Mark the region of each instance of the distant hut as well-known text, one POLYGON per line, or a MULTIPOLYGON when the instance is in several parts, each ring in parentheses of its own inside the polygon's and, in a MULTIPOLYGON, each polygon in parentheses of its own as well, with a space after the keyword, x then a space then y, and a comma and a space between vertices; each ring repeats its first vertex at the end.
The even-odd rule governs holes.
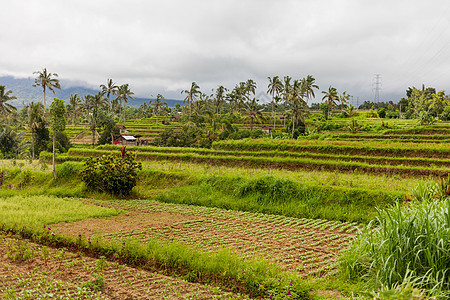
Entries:
POLYGON ((137 141, 136 137, 129 135, 123 135, 119 136, 118 140, 121 145, 131 146, 135 146, 137 145, 137 141))
POLYGON ((176 121, 180 120, 181 116, 182 115, 176 114, 175 114, 171 115, 171 117, 172 121, 176 121))
POLYGON ((271 133, 272 129, 270 126, 262 126, 261 130, 266 133, 271 133))

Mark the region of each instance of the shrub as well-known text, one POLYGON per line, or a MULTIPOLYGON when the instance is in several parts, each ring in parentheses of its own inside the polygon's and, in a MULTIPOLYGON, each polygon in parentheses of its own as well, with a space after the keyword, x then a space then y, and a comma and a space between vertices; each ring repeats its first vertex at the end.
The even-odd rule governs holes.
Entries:
POLYGON ((377 109, 377 115, 381 118, 385 118, 386 116, 386 108, 382 107, 381 107, 377 109))
MULTIPOLYGON (((60 141, 56 141, 55 144, 55 153, 62 153, 66 152, 65 148, 58 142, 60 141)), ((50 153, 53 153, 53 143, 51 142, 50 141, 47 145, 46 151, 50 153)))
POLYGON ((115 195, 123 195, 128 196, 131 192, 132 188, 136 185, 137 181, 138 170, 142 169, 141 163, 136 162, 133 156, 125 153, 125 147, 123 147, 121 157, 113 153, 96 158, 88 158, 85 164, 85 168, 81 171, 82 179, 89 190, 95 190, 109 193, 115 195))

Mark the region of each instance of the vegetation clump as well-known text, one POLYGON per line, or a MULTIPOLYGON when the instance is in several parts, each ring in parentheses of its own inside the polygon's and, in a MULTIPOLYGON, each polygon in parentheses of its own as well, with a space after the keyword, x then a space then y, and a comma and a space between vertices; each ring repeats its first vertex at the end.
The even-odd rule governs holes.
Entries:
POLYGON ((142 169, 142 166, 140 162, 136 162, 134 157, 126 153, 125 147, 122 148, 121 157, 113 153, 96 158, 88 158, 85 164, 85 168, 81 171, 82 179, 89 190, 94 190, 102 192, 106 192, 115 195, 121 195, 126 196, 130 195, 132 188, 137 184, 138 171, 142 169))
POLYGON ((450 254, 448 250, 450 246, 450 197, 442 196, 437 201, 433 189, 427 189, 433 194, 429 197, 421 197, 421 201, 407 202, 403 205, 397 204, 389 209, 378 212, 378 216, 367 227, 352 245, 347 253, 343 256, 342 263, 344 273, 347 277, 355 279, 362 278, 373 284, 378 288, 391 289, 410 284, 415 287, 427 290, 431 296, 446 297, 450 296, 450 254), (378 224, 375 228, 373 224, 378 224))

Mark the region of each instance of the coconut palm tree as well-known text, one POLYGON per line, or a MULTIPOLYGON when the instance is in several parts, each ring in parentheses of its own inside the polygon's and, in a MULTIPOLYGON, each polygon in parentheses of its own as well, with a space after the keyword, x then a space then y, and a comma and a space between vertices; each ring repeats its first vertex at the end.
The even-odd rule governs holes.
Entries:
POLYGON ((112 104, 110 100, 110 95, 113 94, 113 95, 117 92, 118 88, 118 86, 114 83, 112 79, 108 79, 106 85, 101 84, 100 87, 101 88, 103 93, 106 94, 108 100, 108 104, 112 106, 112 104))
MULTIPOLYGON (((274 76, 273 78, 269 77, 268 78, 269 81, 267 93, 271 95, 272 97, 272 115, 274 122, 274 129, 275 131, 276 121, 274 108, 275 106, 275 96, 277 96, 281 93, 283 89, 283 85, 281 81, 278 76, 274 76)), ((279 99, 278 97, 277 100, 279 99)))
POLYGON ((156 123, 158 123, 158 115, 160 112, 164 107, 168 108, 168 106, 167 102, 160 101, 166 99, 160 94, 158 94, 156 98, 152 104, 153 106, 153 111, 156 118, 156 123))
POLYGON ((118 100, 121 104, 123 116, 123 122, 125 122, 125 117, 124 106, 123 102, 128 103, 128 99, 135 99, 131 96, 135 94, 129 89, 128 84, 124 84, 120 86, 119 87, 116 92, 117 97, 116 100, 118 100))
POLYGON ((315 84, 315 79, 312 75, 308 75, 304 80, 305 90, 305 95, 307 99, 308 100, 315 97, 314 89, 319 89, 319 86, 315 84))
POLYGON ((306 96, 306 79, 301 80, 295 80, 292 86, 290 100, 291 107, 292 113, 292 134, 291 138, 294 138, 295 125, 298 125, 299 118, 305 124, 305 117, 304 113, 306 105, 306 101, 304 99, 306 96))
POLYGON ((222 105, 225 103, 225 99, 226 95, 225 94, 228 90, 228 89, 222 86, 219 86, 216 90, 216 92, 214 100, 216 108, 216 112, 218 116, 220 110, 219 107, 222 105))
POLYGON ((339 96, 339 101, 341 104, 341 110, 343 113, 344 109, 344 105, 347 104, 349 99, 350 99, 350 95, 345 91, 339 96))
POLYGON ((284 119, 284 127, 286 126, 285 121, 286 123, 286 109, 287 105, 290 101, 291 93, 292 88, 291 83, 292 78, 289 76, 284 76, 283 88, 282 91, 283 107, 284 113, 283 111, 284 119))
MULTIPOLYGON (((336 102, 338 98, 338 94, 336 88, 330 86, 328 90, 329 91, 322 91, 322 92, 324 95, 322 99, 323 100, 328 104, 329 108, 330 111, 336 104, 336 102)), ((328 124, 328 119, 329 119, 327 115, 327 126, 328 124)))
MULTIPOLYGON (((95 148, 95 138, 97 134, 98 136, 97 128, 101 121, 101 108, 105 106, 107 102, 107 99, 103 97, 103 93, 100 92, 94 96, 90 95, 86 95, 84 98, 83 108, 86 114, 86 117, 89 124, 89 129, 92 134, 92 147, 95 148)), ((84 135, 87 131, 83 131, 76 136, 78 137, 84 135)))
POLYGON ((6 91, 6 87, 2 85, 0 85, 0 116, 6 116, 16 110, 14 106, 6 102, 16 99, 18 97, 10 95, 12 94, 12 90, 10 90, 6 91))
POLYGON ((245 83, 245 90, 249 97, 251 93, 252 94, 255 95, 256 91, 256 82, 254 80, 250 79, 248 79, 245 83))
POLYGON ((184 100, 183 99, 183 103, 185 103, 186 107, 188 106, 190 107, 189 112, 189 120, 190 118, 192 113, 192 109, 193 103, 194 102, 196 101, 196 97, 201 94, 199 85, 195 82, 192 82, 191 87, 189 90, 185 90, 181 91, 181 94, 187 94, 184 100))
POLYGON ((246 103, 249 99, 249 96, 251 92, 249 89, 248 84, 245 82, 241 82, 237 85, 236 85, 233 91, 234 97, 234 102, 236 106, 239 113, 241 113, 246 107, 246 103))
POLYGON ((80 106, 81 102, 81 98, 76 94, 72 94, 69 99, 69 103, 67 106, 67 111, 69 115, 70 113, 71 118, 72 122, 71 120, 72 125, 74 125, 76 116, 77 116, 80 111, 81 107, 80 106))
POLYGON ((46 109, 46 89, 48 89, 53 92, 54 96, 55 94, 55 89, 60 89, 60 84, 58 79, 51 77, 58 77, 58 73, 48 73, 45 67, 42 71, 37 71, 32 73, 38 75, 36 79, 35 80, 35 84, 33 84, 34 87, 39 86, 41 86, 43 90, 44 96, 44 109, 46 109))
POLYGON ((35 157, 35 149, 34 145, 35 141, 35 132, 42 122, 44 115, 45 112, 44 107, 42 103, 37 103, 31 102, 30 104, 26 106, 27 114, 27 125, 31 132, 32 136, 32 158, 34 161, 35 157))
POLYGON ((250 119, 250 129, 252 132, 254 122, 258 122, 261 123, 265 120, 264 116, 262 112, 264 110, 259 107, 258 100, 255 99, 257 98, 254 98, 247 103, 243 112, 245 116, 245 119, 250 119))

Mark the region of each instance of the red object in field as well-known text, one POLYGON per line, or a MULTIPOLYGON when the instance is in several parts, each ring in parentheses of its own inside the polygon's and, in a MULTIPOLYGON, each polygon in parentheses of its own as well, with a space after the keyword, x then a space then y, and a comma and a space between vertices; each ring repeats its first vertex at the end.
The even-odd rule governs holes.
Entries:
POLYGON ((119 145, 120 143, 120 141, 116 140, 118 141, 114 141, 114 145, 119 145))

